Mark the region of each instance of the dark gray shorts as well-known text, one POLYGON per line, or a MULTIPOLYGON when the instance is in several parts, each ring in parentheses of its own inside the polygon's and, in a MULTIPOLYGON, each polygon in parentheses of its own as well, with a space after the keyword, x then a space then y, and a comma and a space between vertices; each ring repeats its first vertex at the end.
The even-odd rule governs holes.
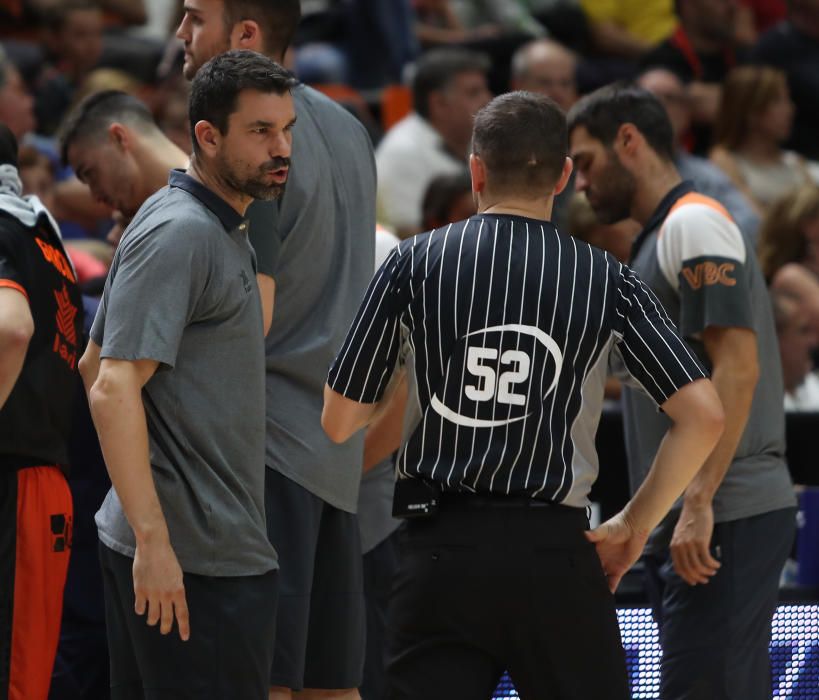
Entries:
POLYGON ((772 619, 778 599, 778 586, 781 570, 791 549, 795 532, 795 508, 787 508, 748 518, 716 524, 710 549, 722 565, 717 574, 705 585, 688 586, 676 573, 668 553, 645 556, 648 593, 660 631, 660 642, 662 649, 660 696, 665 700, 768 700, 772 697, 769 652, 772 619))
POLYGON ((273 653, 272 637, 275 627, 278 571, 271 571, 258 576, 236 577, 212 577, 184 574, 185 593, 190 615, 191 639, 182 643, 175 624, 171 634, 161 635, 158 626, 147 626, 145 616, 136 616, 132 574, 133 560, 101 544, 99 548, 105 593, 106 626, 110 656, 111 700, 266 700, 268 696, 268 671, 273 653))
POLYGON ((305 688, 320 689, 339 689, 358 688, 362 679, 365 650, 366 618, 363 591, 362 558, 357 516, 335 508, 290 479, 268 467, 265 480, 265 502, 268 536, 278 553, 280 569, 279 596, 274 658, 270 675, 270 685, 298 690, 305 688))

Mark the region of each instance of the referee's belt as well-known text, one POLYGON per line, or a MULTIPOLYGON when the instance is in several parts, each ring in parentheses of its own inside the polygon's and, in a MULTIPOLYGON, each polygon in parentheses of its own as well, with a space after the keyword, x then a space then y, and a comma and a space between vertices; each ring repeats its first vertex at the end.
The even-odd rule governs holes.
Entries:
POLYGON ((457 492, 449 492, 443 491, 440 496, 440 505, 444 508, 452 507, 473 508, 550 508, 560 505, 551 501, 522 496, 499 494, 481 494, 457 492))

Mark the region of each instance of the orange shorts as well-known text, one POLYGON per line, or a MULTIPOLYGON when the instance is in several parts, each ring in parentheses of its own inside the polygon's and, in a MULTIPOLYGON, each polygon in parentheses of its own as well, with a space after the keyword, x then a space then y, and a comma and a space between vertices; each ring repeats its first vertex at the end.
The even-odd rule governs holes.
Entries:
POLYGON ((72 499, 66 479, 57 467, 41 466, 0 473, 0 700, 47 700, 51 676, 59 638, 64 589, 68 566, 73 515, 72 499))

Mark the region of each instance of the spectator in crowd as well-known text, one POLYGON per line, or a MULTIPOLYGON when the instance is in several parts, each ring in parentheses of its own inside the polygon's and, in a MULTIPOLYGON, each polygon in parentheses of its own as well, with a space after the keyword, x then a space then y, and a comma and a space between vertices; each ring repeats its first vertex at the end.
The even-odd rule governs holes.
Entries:
POLYGON ((643 68, 664 67, 677 74, 686 85, 690 97, 694 129, 693 149, 700 154, 706 153, 710 144, 710 129, 716 117, 719 105, 722 82, 729 71, 740 59, 734 46, 734 22, 737 8, 735 0, 676 0, 675 5, 680 22, 673 34, 643 58, 642 63, 643 68))
POLYGON ((519 47, 533 38, 545 36, 547 32, 543 26, 531 13, 526 0, 449 0, 454 12, 460 23, 468 32, 478 32, 460 46, 485 54, 490 60, 487 78, 490 89, 493 93, 505 92, 508 88, 510 77, 509 72, 512 56, 519 47))
POLYGON ((819 379, 813 370, 812 351, 816 348, 817 337, 812 328, 809 317, 799 298, 780 291, 773 291, 771 296, 779 346, 779 354, 781 359, 784 389, 784 405, 786 411, 819 411, 819 379))
POLYGON ((760 66, 743 66, 732 70, 725 81, 714 131, 714 145, 710 157, 748 198, 759 213, 764 213, 771 204, 810 179, 805 160, 793 151, 783 150, 782 145, 791 133, 794 111, 784 74, 776 69, 760 66))
POLYGON ((512 59, 511 78, 511 89, 516 90, 525 90, 542 94, 553 99, 566 113, 578 99, 576 75, 577 71, 577 56, 558 42, 545 38, 530 42, 518 49, 512 59))
POLYGON ((7 57, 1 45, 0 48, 0 123, 5 124, 19 142, 25 136, 35 130, 35 124, 34 101, 16 67, 7 57))
POLYGON ((487 60, 483 55, 461 49, 439 49, 427 53, 419 59, 412 83, 414 111, 389 130, 376 150, 380 220, 394 228, 401 237, 418 233, 421 229, 421 209, 422 199, 429 183, 436 175, 458 173, 465 167, 470 144, 472 120, 476 112, 490 100, 490 94, 486 83, 487 60))
POLYGON ((23 197, 17 166, 17 142, 11 131, 0 123, 0 696, 14 700, 46 700, 59 636, 64 587, 69 560, 73 508, 71 494, 64 473, 69 463, 68 447, 78 358, 82 348, 82 302, 74 270, 66 257, 55 221, 36 197, 23 197))
POLYGON ((690 153, 685 149, 686 137, 690 135, 691 117, 690 98, 681 79, 674 73, 664 68, 654 68, 646 71, 637 78, 637 84, 655 95, 664 106, 671 122, 674 140, 674 163, 682 178, 693 181, 698 191, 720 202, 725 206, 740 229, 755 246, 760 219, 752 204, 723 171, 707 159, 690 153))
POLYGON ((496 37, 501 33, 501 26, 491 23, 477 26, 467 29, 463 24, 454 9, 451 0, 416 0, 413 4, 416 37, 423 49, 428 49, 496 37))
POLYGON ((594 48, 602 54, 637 60, 672 34, 677 25, 677 21, 672 0, 581 0, 581 5, 589 19, 594 48))
MULTIPOLYGON (((550 39, 544 38, 530 42, 519 49, 513 57, 511 85, 513 90, 525 90, 545 95, 550 98, 566 113, 578 99, 577 76, 577 58, 573 51, 550 39)), ((552 221, 559 230, 567 230, 568 206, 574 192, 574 174, 572 174, 565 188, 555 196, 552 213, 552 221)))
POLYGON ((793 191, 772 205, 763 220, 760 231, 759 252, 760 265, 767 281, 773 291, 787 294, 799 299, 808 314, 811 325, 819 340, 819 187, 813 184, 807 184, 793 191))
POLYGON ((63 116, 71 105, 76 90, 87 76, 98 64, 102 51, 103 16, 98 4, 90 0, 67 0, 49 9, 46 15, 45 30, 46 44, 48 48, 48 64, 39 77, 36 92, 36 112, 39 132, 46 135, 54 135, 63 116))
POLYGON ((819 93, 819 4, 814 0, 788 0, 788 18, 761 36, 752 53, 752 59, 756 62, 776 67, 786 74, 790 91, 795 107, 794 127, 790 138, 785 145, 812 160, 819 161, 819 101, 816 97, 819 93))
POLYGON ((167 183, 169 170, 187 167, 188 157, 160 131, 147 107, 135 97, 119 91, 105 91, 88 96, 69 116, 62 134, 62 157, 64 162, 71 165, 80 181, 86 184, 95 198, 129 219, 134 216, 147 198, 167 183))
POLYGON ((436 177, 429 183, 422 204, 422 229, 426 231, 443 226, 450 222, 463 220, 474 214, 476 209, 471 186, 471 179, 468 172, 465 168, 462 172, 451 175, 441 175, 436 177))
POLYGON ((735 33, 735 41, 745 47, 751 47, 757 42, 759 35, 777 24, 787 16, 786 0, 738 0, 735 33))
POLYGON ((345 47, 350 81, 355 88, 362 89, 380 88, 384 85, 401 82, 405 68, 418 54, 418 45, 413 29, 412 14, 409 0, 346 0, 343 4, 345 11, 344 19, 347 35, 345 47))
MULTIPOLYGON (((771 697, 771 673, 768 653, 780 573, 791 547, 795 530, 795 497, 784 458, 785 446, 782 381, 777 359, 775 330, 766 286, 753 251, 721 203, 696 192, 691 183, 682 181, 673 163, 673 130, 661 102, 641 88, 610 86, 583 98, 569 114, 572 157, 578 170, 577 183, 603 222, 613 222, 629 214, 644 227, 633 245, 628 263, 654 292, 697 356, 711 369, 711 377, 726 413, 725 431, 671 515, 651 534, 644 561, 649 594, 658 624, 662 649, 660 693, 662 698, 720 697, 766 700, 771 697)), ((623 387, 623 415, 632 490, 642 484, 660 446, 667 421, 635 388, 623 387)))

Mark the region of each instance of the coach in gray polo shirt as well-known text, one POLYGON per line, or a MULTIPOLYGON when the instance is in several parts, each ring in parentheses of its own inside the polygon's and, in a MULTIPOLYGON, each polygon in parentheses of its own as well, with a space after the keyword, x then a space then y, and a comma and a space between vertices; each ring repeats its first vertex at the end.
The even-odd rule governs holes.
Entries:
POLYGON ((81 368, 113 487, 97 515, 106 599, 106 613, 111 662, 112 697, 236 698, 260 700, 267 697, 277 594, 277 556, 266 535, 263 498, 265 433, 263 325, 254 254, 248 240, 245 210, 252 200, 277 198, 287 178, 295 113, 290 90, 295 83, 285 70, 259 54, 237 50, 218 57, 202 68, 193 84, 190 107, 194 152, 188 172, 172 171, 168 185, 145 202, 126 231, 115 257, 81 368), (170 633, 175 620, 179 635, 170 633))

